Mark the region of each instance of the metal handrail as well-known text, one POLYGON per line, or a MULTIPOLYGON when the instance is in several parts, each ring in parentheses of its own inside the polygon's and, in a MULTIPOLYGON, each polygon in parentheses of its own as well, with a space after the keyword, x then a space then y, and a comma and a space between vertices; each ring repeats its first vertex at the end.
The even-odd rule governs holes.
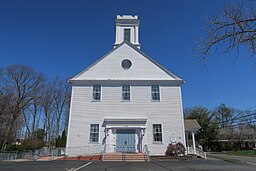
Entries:
POLYGON ((147 162, 150 162, 149 152, 148 147, 147 145, 144 145, 143 152, 146 156, 147 158, 147 162))
POLYGON ((203 158, 206 159, 206 152, 205 152, 202 150, 198 148, 194 149, 196 150, 194 151, 193 147, 187 147, 187 154, 194 154, 203 158))
POLYGON ((201 157, 205 159, 206 159, 206 152, 205 152, 202 150, 198 148, 196 148, 196 154, 201 157))
POLYGON ((104 158, 106 151, 107 144, 105 142, 103 150, 101 153, 101 158, 103 162, 104 160, 104 158))

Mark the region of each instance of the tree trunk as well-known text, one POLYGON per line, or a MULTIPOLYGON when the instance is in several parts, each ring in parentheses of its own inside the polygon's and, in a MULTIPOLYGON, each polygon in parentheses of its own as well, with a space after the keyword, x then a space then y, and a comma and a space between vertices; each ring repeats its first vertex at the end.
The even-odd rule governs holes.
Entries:
POLYGON ((7 126, 5 130, 5 133, 3 137, 3 143, 1 149, 2 152, 5 148, 8 141, 9 134, 12 127, 14 123, 14 115, 11 111, 9 119, 9 124, 8 122, 7 126))

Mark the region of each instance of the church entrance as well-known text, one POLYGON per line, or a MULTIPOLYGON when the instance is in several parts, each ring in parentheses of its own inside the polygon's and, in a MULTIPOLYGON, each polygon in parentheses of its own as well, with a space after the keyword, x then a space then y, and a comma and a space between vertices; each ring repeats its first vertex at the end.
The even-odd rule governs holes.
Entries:
POLYGON ((135 136, 135 129, 117 129, 116 140, 116 151, 119 152, 134 152, 136 151, 135 136))

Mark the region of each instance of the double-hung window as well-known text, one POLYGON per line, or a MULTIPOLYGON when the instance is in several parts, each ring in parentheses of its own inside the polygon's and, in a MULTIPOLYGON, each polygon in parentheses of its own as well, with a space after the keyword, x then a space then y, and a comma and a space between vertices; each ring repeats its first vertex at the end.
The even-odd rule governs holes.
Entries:
POLYGON ((162 142, 162 128, 161 124, 153 124, 153 142, 158 142, 156 143, 162 142))
POLYGON ((151 88, 152 101, 160 101, 160 93, 159 86, 157 85, 152 85, 151 88))
POLYGON ((122 88, 122 100, 125 101, 130 101, 130 86, 128 85, 123 85, 122 88))
POLYGON ((101 85, 93 85, 93 100, 96 101, 100 101, 101 99, 101 85))
POLYGON ((99 140, 99 124, 91 124, 90 127, 90 142, 97 143, 99 140))

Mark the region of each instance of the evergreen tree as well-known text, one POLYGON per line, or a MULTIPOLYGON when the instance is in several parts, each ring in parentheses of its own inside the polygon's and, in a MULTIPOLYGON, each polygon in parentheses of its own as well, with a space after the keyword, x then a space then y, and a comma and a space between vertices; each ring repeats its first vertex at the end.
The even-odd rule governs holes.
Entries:
POLYGON ((64 129, 61 136, 58 136, 57 140, 56 141, 56 147, 65 147, 66 145, 66 137, 67 139, 66 135, 66 131, 64 129))
POLYGON ((197 141, 198 139, 199 144, 203 146, 203 149, 207 151, 209 150, 216 151, 220 151, 221 149, 219 141, 218 143, 217 134, 218 136, 217 126, 216 122, 213 122, 212 119, 212 112, 211 112, 206 108, 201 106, 197 106, 190 109, 186 109, 185 114, 185 118, 188 119, 196 119, 199 124, 200 124, 201 128, 197 133, 196 136, 197 141))

